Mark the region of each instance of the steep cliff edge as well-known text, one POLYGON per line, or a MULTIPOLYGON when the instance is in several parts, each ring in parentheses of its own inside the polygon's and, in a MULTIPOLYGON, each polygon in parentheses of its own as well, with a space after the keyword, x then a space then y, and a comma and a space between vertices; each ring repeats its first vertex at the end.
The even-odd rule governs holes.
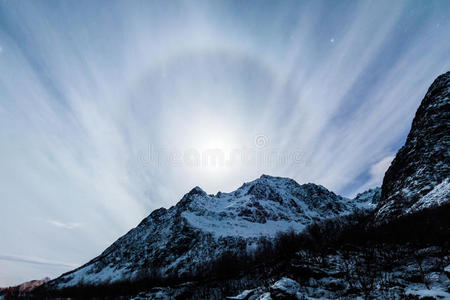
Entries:
POLYGON ((376 215, 376 222, 385 222, 392 218, 429 207, 437 206, 450 201, 449 181, 450 169, 450 72, 447 72, 436 79, 430 87, 417 111, 405 144, 398 152, 390 167, 387 171, 383 180, 381 200, 376 215))

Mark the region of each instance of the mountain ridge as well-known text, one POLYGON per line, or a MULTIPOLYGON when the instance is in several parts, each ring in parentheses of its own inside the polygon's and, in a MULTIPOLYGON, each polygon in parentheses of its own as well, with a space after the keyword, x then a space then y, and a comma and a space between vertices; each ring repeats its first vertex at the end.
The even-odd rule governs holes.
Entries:
MULTIPOLYGON (((259 246, 260 238, 271 239, 279 232, 294 232, 299 233, 308 227, 308 233, 288 236, 285 242, 314 242, 309 253, 290 252, 294 263, 289 265, 291 272, 301 279, 311 278, 298 288, 304 293, 318 295, 315 290, 320 285, 332 295, 339 295, 341 289, 349 293, 355 293, 355 287, 340 281, 339 273, 353 276, 354 284, 361 284, 360 293, 370 294, 368 283, 359 280, 377 280, 389 290, 390 282, 374 273, 371 278, 364 277, 369 268, 378 268, 376 259, 383 261, 385 269, 378 270, 398 279, 397 288, 390 296, 402 296, 407 284, 412 289, 421 289, 414 276, 420 276, 428 290, 427 280, 440 288, 448 282, 441 276, 442 266, 450 261, 448 247, 441 239, 448 236, 448 221, 444 218, 450 208, 449 174, 450 170, 450 71, 436 79, 429 89, 416 114, 405 144, 399 151, 384 177, 382 186, 357 195, 354 199, 344 198, 317 184, 299 184, 292 179, 265 175, 244 184, 234 192, 209 195, 198 186, 191 189, 175 206, 155 210, 135 227, 111 245, 100 255, 84 265, 46 284, 47 289, 60 289, 84 286, 108 285, 123 281, 128 282, 142 278, 189 278, 189 274, 201 272, 209 262, 228 255, 241 257, 259 246), (323 246, 337 247, 332 244, 340 239, 353 242, 352 256, 348 256, 349 248, 331 250, 329 266, 325 269, 320 261, 325 260, 323 246), (430 236, 427 240, 439 244, 422 249, 416 249, 408 244, 398 250, 397 240, 412 238, 421 245, 423 234, 430 236), (321 284, 313 276, 334 278, 332 282, 325 278, 321 284), (397 257, 396 271, 392 270, 392 257, 397 257), (417 252, 428 261, 424 267, 417 252), (357 243, 368 235, 367 244, 357 243), (390 249, 385 249, 386 243, 393 242, 390 249), (378 254, 374 253, 373 245, 377 246, 378 254), (424 269, 430 277, 425 280, 424 269), (410 265, 419 263, 418 269, 410 265), (357 211, 370 212, 361 214, 357 211)), ((276 296, 280 287, 286 285, 298 287, 293 281, 285 279, 260 295, 276 296)), ((373 291, 379 296, 385 293, 372 287, 373 291)), ((285 243, 283 247, 291 246, 285 243)))
POLYGON ((379 197, 372 191, 368 191, 369 196, 365 198, 360 196, 357 203, 334 193, 322 186, 309 183, 300 185, 292 179, 263 175, 257 179, 246 183, 233 192, 209 195, 198 186, 192 189, 175 205, 168 209, 164 208, 156 209, 136 226, 106 249, 98 256, 82 266, 64 274, 46 285, 55 288, 62 288, 84 284, 110 283, 147 276, 149 272, 161 276, 183 276, 198 269, 206 262, 229 252, 250 251, 257 246, 258 238, 265 237, 272 238, 279 232, 295 231, 300 232, 308 225, 321 219, 340 216, 361 208, 374 207, 379 197))

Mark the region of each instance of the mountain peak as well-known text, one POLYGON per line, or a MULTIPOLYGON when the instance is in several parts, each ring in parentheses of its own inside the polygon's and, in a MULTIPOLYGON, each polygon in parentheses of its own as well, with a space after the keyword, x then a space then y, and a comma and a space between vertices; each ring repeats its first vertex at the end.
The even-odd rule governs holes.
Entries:
POLYGON ((245 183, 244 183, 242 187, 249 186, 257 183, 260 184, 278 186, 286 184, 293 184, 299 186, 299 184, 294 180, 290 178, 286 177, 273 176, 264 174, 263 173, 260 177, 252 181, 245 183))
POLYGON ((82 282, 86 284, 111 283, 115 281, 134 278, 140 274, 146 274, 151 266, 152 271, 164 275, 175 274, 180 277, 185 272, 192 272, 206 261, 211 261, 227 252, 254 247, 260 237, 274 238, 277 233, 292 230, 299 232, 316 220, 335 217, 353 212, 354 207, 347 199, 335 194, 323 187, 311 184, 299 185, 294 179, 263 175, 257 179, 245 184, 234 192, 209 195, 199 187, 195 187, 174 206, 168 209, 162 208, 153 212, 136 227, 116 241, 99 256, 87 264, 52 281, 50 285, 60 288, 74 286, 82 282))
POLYGON ((194 188, 189 191, 188 195, 200 195, 204 196, 208 194, 202 189, 198 186, 195 186, 194 188))
POLYGON ((262 174, 259 178, 259 179, 268 180, 273 180, 286 179, 290 179, 288 178, 280 177, 268 175, 266 174, 262 174))
POLYGON ((187 193, 182 198, 176 205, 177 207, 181 207, 185 209, 193 202, 195 198, 208 196, 207 195, 207 193, 198 186, 196 186, 187 193))

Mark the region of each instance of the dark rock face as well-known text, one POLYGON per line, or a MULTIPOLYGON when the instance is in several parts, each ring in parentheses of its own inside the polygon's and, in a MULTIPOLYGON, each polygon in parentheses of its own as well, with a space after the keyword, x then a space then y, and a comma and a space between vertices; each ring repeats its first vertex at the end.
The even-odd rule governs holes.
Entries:
MULTIPOLYGON (((406 210, 417 202, 431 191, 438 185, 449 179, 450 171, 450 72, 447 72, 436 79, 427 92, 413 120, 412 127, 405 144, 399 151, 384 177, 381 200, 376 217, 379 222, 404 214, 406 210)), ((440 202, 444 201, 443 197, 449 197, 448 192, 439 194, 440 202)))

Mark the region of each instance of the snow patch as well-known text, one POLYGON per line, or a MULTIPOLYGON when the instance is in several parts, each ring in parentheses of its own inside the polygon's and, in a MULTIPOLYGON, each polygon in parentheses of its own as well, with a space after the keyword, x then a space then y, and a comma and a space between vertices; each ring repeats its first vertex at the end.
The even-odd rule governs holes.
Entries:
POLYGON ((297 294, 300 289, 300 284, 297 282, 289 278, 285 277, 284 277, 271 286, 273 293, 281 293, 285 295, 288 295, 293 296, 297 294))
POLYGON ((438 185, 433 188, 432 190, 413 205, 405 211, 405 214, 416 212, 424 209, 429 208, 440 206, 450 201, 450 182, 448 178, 442 182, 438 185))
POLYGON ((439 285, 433 286, 429 289, 428 289, 422 284, 414 284, 416 285, 411 285, 406 289, 405 294, 408 296, 415 296, 419 298, 420 299, 430 297, 428 298, 437 299, 450 299, 450 293, 446 291, 445 287, 439 285))

